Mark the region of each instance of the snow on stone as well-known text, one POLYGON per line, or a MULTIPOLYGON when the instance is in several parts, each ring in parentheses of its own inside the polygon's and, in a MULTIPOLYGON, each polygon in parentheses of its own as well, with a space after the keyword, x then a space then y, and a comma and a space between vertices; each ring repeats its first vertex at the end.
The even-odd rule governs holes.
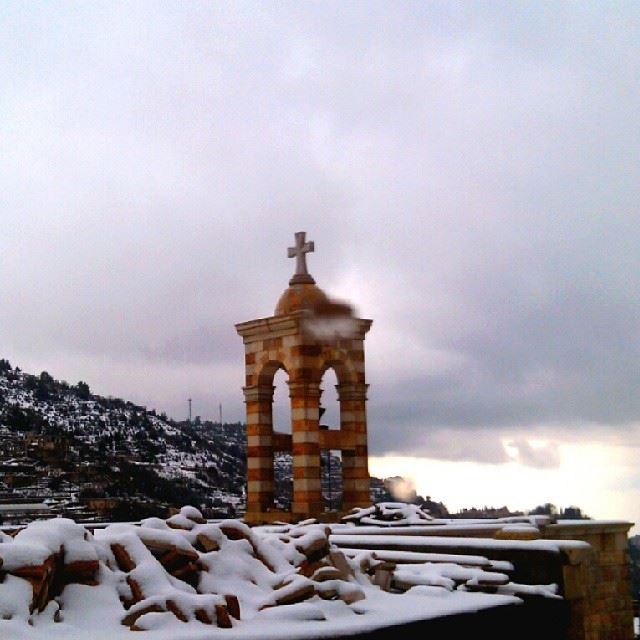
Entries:
POLYGON ((204 523, 205 521, 203 517, 201 512, 196 508, 192 506, 183 506, 180 510, 180 515, 191 520, 192 521, 198 523, 204 523))
MULTIPOLYGON (((422 562, 445 563, 454 563, 464 565, 498 568, 494 566, 494 562, 482 556, 416 552, 406 551, 381 550, 372 552, 372 556, 376 560, 388 561, 398 563, 413 563, 422 562)), ((345 555, 352 557, 360 553, 361 549, 340 548, 345 555)), ((502 567, 508 566, 513 571, 513 566, 509 563, 505 561, 502 567)))
POLYGON ((539 529, 535 526, 530 524, 524 523, 509 523, 502 527, 501 531, 507 532, 528 533, 538 533, 539 529))
POLYGON ((341 523, 331 525, 332 533, 336 535, 350 535, 357 530, 357 534, 386 535, 385 528, 392 527, 394 534, 417 535, 457 535, 463 536, 467 534, 487 533, 492 535, 501 530, 507 533, 539 534, 540 530, 550 524, 550 516, 512 516, 503 518, 471 519, 435 519, 415 505, 406 505, 402 503, 380 503, 371 507, 354 509, 352 514, 343 517, 341 523))
POLYGON ((0 559, 2 563, 0 566, 0 570, 9 572, 18 568, 25 567, 42 565, 51 554, 50 550, 43 545, 23 544, 17 542, 13 544, 3 544, 0 548, 0 559))
POLYGON ((445 537, 433 536, 373 534, 356 534, 338 533, 334 530, 329 540, 340 547, 373 549, 380 548, 405 550, 420 547, 428 548, 439 547, 450 548, 456 546, 468 548, 512 550, 516 549, 527 550, 548 551, 558 553, 563 549, 589 549, 590 545, 586 542, 573 540, 551 540, 543 539, 530 541, 510 540, 500 540, 485 538, 445 537))
MULTIPOLYGON (((357 544, 349 544, 344 553, 329 544, 330 528, 310 521, 303 524, 251 528, 236 520, 205 524, 199 511, 189 507, 167 520, 147 519, 139 525, 118 523, 90 532, 70 520, 58 519, 31 523, 14 536, 3 535, 0 542, 0 634, 1 638, 44 640, 119 640, 130 637, 131 630, 145 630, 151 640, 197 640, 206 638, 255 639, 305 638, 362 633, 384 626, 519 602, 517 595, 557 597, 555 585, 519 585, 509 581, 510 562, 497 563, 480 556, 359 549, 357 544), (481 593, 489 587, 498 593, 481 593)), ((361 542, 382 541, 386 536, 352 536, 361 542)), ((509 542, 481 540, 478 547, 494 542, 502 546, 509 542)), ((352 543, 349 536, 336 536, 342 541, 352 543)), ((388 536, 397 542, 402 536, 388 536)))
POLYGON ((388 502, 384 503, 379 503, 366 508, 355 508, 352 513, 342 518, 342 521, 346 523, 356 523, 360 525, 372 525, 388 527, 412 525, 429 523, 434 520, 428 512, 413 504, 403 503, 388 502))
MULTIPOLYGON (((526 596, 536 596, 557 599, 562 599, 558 592, 558 584, 538 585, 527 585, 515 583, 509 583, 505 585, 501 585, 496 588, 496 592, 503 595, 526 596)), ((459 589, 466 590, 478 585, 477 582, 470 581, 459 589)))
MULTIPOLYGON (((29 604, 31 600, 31 584, 25 579, 8 574, 0 585, 0 620, 10 620, 15 618, 27 624, 30 613, 29 608, 29 604)), ((0 622, 0 631, 2 628, 2 622, 0 622)))

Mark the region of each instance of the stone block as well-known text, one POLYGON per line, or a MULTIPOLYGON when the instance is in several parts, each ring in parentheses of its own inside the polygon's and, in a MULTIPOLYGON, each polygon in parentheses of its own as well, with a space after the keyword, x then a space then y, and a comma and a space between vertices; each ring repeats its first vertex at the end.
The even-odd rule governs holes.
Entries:
POLYGON ((273 470, 273 458, 269 457, 252 457, 247 459, 247 465, 248 469, 254 469, 265 468, 273 470))
POLYGON ((572 600, 585 597, 586 592, 584 576, 584 572, 582 568, 578 566, 565 565, 563 568, 563 594, 566 599, 572 600))
POLYGON ((306 454, 302 453, 298 454, 294 452, 293 459, 293 466, 298 468, 311 467, 315 467, 320 468, 320 464, 319 451, 314 455, 306 454))
POLYGON ((318 444, 320 441, 320 433, 318 430, 314 430, 304 431, 301 430, 292 432, 292 445, 295 447, 296 444, 303 443, 314 443, 318 444))
POLYGON ((312 456, 315 460, 308 466, 315 466, 320 467, 320 449, 319 442, 292 442, 292 453, 295 459, 299 456, 312 456))
POLYGON ((273 456, 273 450, 271 446, 265 445, 261 445, 257 446, 247 446, 247 457, 255 457, 268 458, 273 456))
POLYGON ((598 558, 598 563, 601 565, 627 565, 627 555, 626 551, 617 551, 603 551, 599 553, 598 558))
MULTIPOLYGON (((292 433, 295 434, 296 432, 307 431, 318 431, 319 427, 317 416, 315 419, 311 418, 300 420, 292 420, 292 433)), ((316 417, 317 415, 317 409, 316 411, 316 417)))
POLYGON ((272 445, 273 438, 272 434, 254 434, 247 436, 248 456, 261 455, 261 452, 255 448, 262 448, 263 455, 272 455, 264 448, 272 445))
POLYGON ((320 473, 319 467, 300 467, 296 466, 293 470, 293 476, 294 480, 301 479, 310 478, 315 479, 319 477, 320 473))
POLYGON ((308 469, 309 475, 302 478, 296 478, 294 481, 294 491, 296 494, 301 493, 306 493, 316 491, 320 491, 321 487, 321 482, 319 476, 319 469, 308 469))
POLYGON ((247 491, 254 494, 263 493, 273 491, 273 483, 269 481, 259 480, 253 480, 247 482, 247 491))
POLYGON ((295 346, 299 344, 302 339, 303 338, 299 335, 292 334, 294 335, 286 335, 282 337, 282 346, 286 349, 290 349, 295 346))

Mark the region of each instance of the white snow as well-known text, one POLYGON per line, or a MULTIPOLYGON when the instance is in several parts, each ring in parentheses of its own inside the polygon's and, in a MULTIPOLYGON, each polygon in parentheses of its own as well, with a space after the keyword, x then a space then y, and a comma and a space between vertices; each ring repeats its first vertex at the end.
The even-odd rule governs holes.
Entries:
POLYGON ((29 617, 29 605, 31 598, 31 584, 25 579, 13 576, 9 574, 0 585, 0 626, 3 620, 15 618, 26 623, 29 617))
MULTIPOLYGON (((551 587, 510 584, 507 574, 496 573, 496 565, 482 556, 410 553, 401 551, 365 552, 350 543, 346 574, 324 559, 324 571, 308 570, 313 579, 301 574, 312 558, 328 553, 328 526, 313 524, 253 529, 238 521, 199 525, 197 510, 183 509, 170 523, 189 521, 189 528, 171 528, 166 520, 148 519, 140 525, 113 524, 92 534, 70 520, 60 519, 31 523, 14 537, 3 535, 0 544, 1 573, 5 578, 0 584, 0 637, 17 640, 121 640, 132 637, 129 624, 147 631, 149 640, 193 640, 223 638, 234 640, 329 637, 363 632, 385 626, 520 602, 515 593, 551 594, 551 587), (34 590, 28 580, 10 573, 31 565, 37 569, 53 555, 56 567, 82 561, 99 568, 88 584, 72 582, 54 599, 42 602, 43 611, 31 610, 34 590), (393 576, 403 593, 385 592, 373 583, 376 566, 395 561, 393 576), (233 612, 231 596, 237 596, 241 619, 230 618, 231 629, 215 625, 219 608, 233 612), (504 591, 494 594, 465 591, 474 584, 495 583, 504 591), (212 551, 202 551, 200 536, 205 536, 212 551), (181 569, 192 578, 179 579, 181 569)), ((341 541, 350 542, 350 536, 339 536, 341 541)), ((361 542, 369 536, 352 536, 361 542)), ((377 542, 386 537, 374 536, 377 542)))
MULTIPOLYGON (((435 563, 454 563, 471 566, 492 567, 492 562, 483 556, 430 553, 403 551, 395 551, 394 550, 377 550, 372 552, 373 559, 400 563, 432 562, 435 563)), ((340 548, 345 555, 353 557, 362 552, 362 549, 340 548)))
POLYGON ((360 525, 375 525, 385 527, 393 527, 411 525, 416 525, 428 523, 434 520, 430 514, 414 504, 391 502, 379 503, 366 508, 355 508, 352 513, 342 518, 343 522, 350 523, 356 523, 360 525))
POLYGON ((13 544, 3 544, 0 548, 0 557, 2 560, 1 570, 9 572, 21 567, 36 566, 43 564, 46 559, 51 555, 51 551, 47 548, 41 545, 36 545, 22 544, 17 542, 13 544))
POLYGON ((343 534, 337 535, 334 531, 330 538, 331 542, 339 547, 372 549, 381 548, 393 550, 397 549, 423 547, 423 548, 440 547, 450 548, 457 547, 485 549, 489 548, 496 549, 512 550, 514 549, 559 552, 563 549, 587 549, 591 546, 584 541, 564 540, 534 540, 530 541, 512 540, 499 540, 484 538, 474 538, 426 536, 379 535, 343 534))

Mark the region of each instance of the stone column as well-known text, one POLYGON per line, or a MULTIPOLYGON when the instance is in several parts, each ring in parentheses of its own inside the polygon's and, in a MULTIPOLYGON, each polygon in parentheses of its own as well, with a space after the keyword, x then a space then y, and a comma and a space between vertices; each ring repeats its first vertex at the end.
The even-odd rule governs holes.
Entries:
POLYGON ((323 508, 321 489, 320 445, 319 436, 319 407, 320 391, 319 384, 306 381, 295 381, 289 380, 289 386, 291 405, 293 469, 293 501, 291 510, 294 515, 298 514, 307 517, 321 513, 323 508))
POLYGON ((264 512, 269 510, 273 507, 274 497, 273 437, 272 416, 272 405, 274 389, 273 385, 263 386, 254 385, 243 388, 245 398, 247 421, 247 512, 264 512))
POLYGON ((340 423, 341 431, 355 433, 355 448, 342 451, 343 494, 342 509, 346 511, 355 507, 367 506, 371 503, 369 487, 368 456, 366 414, 366 393, 369 385, 362 383, 345 383, 336 386, 340 405, 340 423))

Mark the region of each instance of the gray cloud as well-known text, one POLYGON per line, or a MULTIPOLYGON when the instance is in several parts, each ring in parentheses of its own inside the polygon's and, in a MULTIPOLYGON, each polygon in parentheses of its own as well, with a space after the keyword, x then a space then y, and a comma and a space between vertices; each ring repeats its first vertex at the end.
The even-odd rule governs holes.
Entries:
POLYGON ((503 464, 511 460, 498 434, 481 430, 470 429, 461 433, 454 429, 400 429, 395 426, 389 426, 387 430, 391 435, 385 438, 381 443, 378 438, 374 439, 372 453, 377 454, 408 454, 440 460, 456 462, 471 461, 489 464, 503 464))
POLYGON ((195 397, 199 414, 215 416, 221 400, 229 418, 242 418, 242 346, 232 324, 271 313, 292 269, 284 254, 295 230, 306 229, 318 248, 309 265, 317 281, 331 293, 350 298, 374 324, 368 342, 372 450, 437 451, 448 459, 505 460, 497 439, 511 428, 560 425, 569 433, 587 423, 622 429, 640 419, 639 327, 640 77, 640 9, 631 3, 612 6, 407 4, 283 4, 126 6, 11 4, 2 8, 0 51, 0 222, 0 289, 2 353, 24 367, 45 368, 62 377, 89 380, 95 388, 182 415, 186 396, 195 397), (469 443, 482 431, 490 432, 482 447, 454 444, 451 433, 466 433, 469 443))
POLYGON ((560 454, 556 443, 547 443, 541 446, 536 447, 532 446, 529 442, 523 439, 519 439, 507 443, 516 450, 516 459, 525 466, 541 469, 550 469, 559 468, 560 464, 560 454))

